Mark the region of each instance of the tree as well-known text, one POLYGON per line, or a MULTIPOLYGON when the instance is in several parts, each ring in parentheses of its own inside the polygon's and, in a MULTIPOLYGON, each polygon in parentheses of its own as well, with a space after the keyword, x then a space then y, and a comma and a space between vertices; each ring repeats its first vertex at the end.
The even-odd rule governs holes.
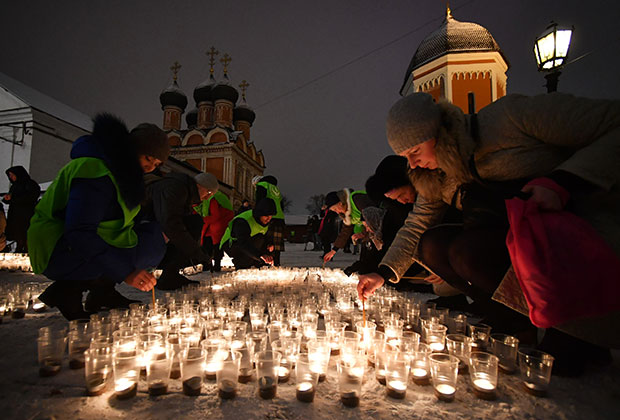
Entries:
POLYGON ((288 214, 291 207, 293 203, 291 199, 290 201, 285 195, 282 195, 281 206, 283 212, 288 214))
POLYGON ((314 195, 309 198, 307 203, 305 207, 311 215, 319 215, 321 211, 321 207, 324 203, 325 199, 325 195, 323 194, 317 194, 319 195, 314 195))

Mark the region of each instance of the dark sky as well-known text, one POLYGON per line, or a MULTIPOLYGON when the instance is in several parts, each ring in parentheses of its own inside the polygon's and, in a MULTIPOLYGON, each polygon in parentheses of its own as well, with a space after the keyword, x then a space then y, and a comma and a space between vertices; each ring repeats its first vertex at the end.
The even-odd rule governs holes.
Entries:
MULTIPOLYGON (((419 43, 443 22, 446 1, 363 0, 267 1, 246 0, 228 1, 111 1, 20 1, 1 1, 0 50, 1 71, 89 115, 106 109, 123 117, 131 127, 144 120, 161 124, 162 114, 157 96, 171 82, 170 66, 176 59, 183 65, 178 80, 193 106, 192 89, 209 76, 206 52, 211 45, 233 57, 228 73, 235 86, 243 79, 249 80, 248 101, 257 115, 251 137, 266 156, 267 173, 279 177, 281 190, 294 202, 293 213, 303 213, 308 196, 344 187, 360 188, 382 158, 390 152, 384 133, 385 117, 392 103, 398 99, 406 68, 419 43)), ((558 90, 591 97, 620 98, 620 34, 618 30, 620 7, 617 1, 549 0, 452 0, 451 5, 455 19, 479 23, 490 30, 510 62, 508 93, 543 94, 544 77, 537 72, 532 51, 534 38, 543 31, 550 21, 576 26, 570 56, 593 53, 563 69, 558 90)))

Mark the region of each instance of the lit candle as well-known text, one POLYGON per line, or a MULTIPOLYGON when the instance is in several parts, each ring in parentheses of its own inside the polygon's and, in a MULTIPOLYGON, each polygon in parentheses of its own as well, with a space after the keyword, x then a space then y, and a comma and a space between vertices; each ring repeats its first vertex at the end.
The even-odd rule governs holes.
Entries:
POLYGON ((423 378, 427 376, 427 369, 417 367, 412 369, 413 376, 419 378, 423 378))
POLYGON ((429 345, 430 349, 434 352, 440 352, 444 350, 444 344, 440 342, 431 342, 429 345))
POLYGON ((456 390, 454 386, 444 383, 435 385, 435 393, 438 399, 449 402, 453 400, 456 390))
POLYGON ((236 350, 243 348, 245 345, 245 343, 243 341, 239 340, 233 340, 231 344, 231 349, 236 350))
POLYGON ((126 391, 134 385, 135 381, 131 380, 128 378, 121 378, 115 381, 115 392, 120 393, 126 391))
POLYGON ((475 379, 473 382, 476 387, 481 389, 482 390, 491 391, 495 389, 495 386, 487 379, 475 379))
POLYGON ((405 398, 407 386, 406 383, 400 380, 389 380, 387 384, 386 392, 388 396, 397 399, 403 399, 405 398))
MULTIPOLYGON (((45 308, 45 304, 41 302, 38 302, 33 304, 33 310, 36 312, 42 312, 45 308)), ((3 313, 5 309, 1 308, 0 308, 0 313, 3 313)))
POLYGON ((308 382, 302 382, 297 385, 297 390, 301 392, 305 392, 311 390, 313 387, 312 383, 308 382))
POLYGON ((406 385, 403 381, 397 380, 390 380, 387 385, 391 388, 398 391, 402 391, 406 390, 407 386, 406 385))
POLYGON ((280 366, 278 369, 278 379, 280 383, 284 383, 288 381, 290 376, 290 370, 284 366, 280 366))

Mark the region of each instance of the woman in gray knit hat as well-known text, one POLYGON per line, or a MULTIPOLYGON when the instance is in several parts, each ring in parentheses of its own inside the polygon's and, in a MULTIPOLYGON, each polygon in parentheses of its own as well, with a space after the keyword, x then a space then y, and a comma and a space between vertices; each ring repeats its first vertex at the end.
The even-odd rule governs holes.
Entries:
MULTIPOLYGON (((429 94, 417 93, 401 98, 390 110, 387 121, 387 140, 395 153, 407 158, 411 169, 411 180, 419 194, 413 210, 382 261, 378 272, 361 277, 358 286, 360 297, 367 298, 387 280, 397 282, 411 263, 416 260, 426 266, 440 278, 475 298, 490 300, 511 264, 505 243, 508 227, 503 199, 520 194, 534 201, 542 211, 558 211, 566 208, 589 222, 615 251, 620 256, 620 142, 620 101, 586 99, 558 93, 536 96, 508 95, 482 109, 476 116, 466 115, 457 107, 447 102, 435 103, 429 94), (470 212, 471 220, 464 214, 465 226, 437 226, 443 213, 451 204, 470 212), (560 189, 571 194, 568 202, 561 200, 560 189), (542 178, 546 181, 524 186, 530 181, 542 178)), ((569 325, 562 328, 591 342, 620 346, 620 333, 608 334, 604 342, 598 329, 585 327, 575 330, 569 325)), ((497 298, 504 304, 515 308, 509 298, 497 298)), ((618 317, 615 312, 605 317, 618 317)))

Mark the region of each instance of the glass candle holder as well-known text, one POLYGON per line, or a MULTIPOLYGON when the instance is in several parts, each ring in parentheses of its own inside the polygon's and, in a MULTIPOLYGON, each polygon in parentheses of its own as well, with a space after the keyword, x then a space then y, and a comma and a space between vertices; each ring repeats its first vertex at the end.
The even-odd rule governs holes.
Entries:
POLYGON ((459 358, 448 354, 440 353, 434 353, 429 356, 429 358, 433 385, 436 396, 439 400, 449 402, 454 400, 457 382, 459 358))
POLYGON ((221 364, 228 356, 228 349, 229 347, 224 339, 209 337, 202 341, 201 345, 205 352, 205 360, 204 375, 207 380, 216 380, 216 373, 220 368, 221 364))
POLYGON ((327 334, 328 339, 330 342, 331 351, 331 355, 339 355, 341 343, 347 324, 346 322, 336 321, 332 321, 325 324, 325 330, 327 334))
POLYGON ((372 348, 372 342, 374 335, 376 331, 376 324, 367 320, 364 324, 364 321, 358 321, 355 325, 356 332, 361 335, 361 344, 364 350, 367 352, 372 348))
POLYGON ((489 353, 483 352, 473 352, 470 357, 470 375, 472 382, 475 395, 482 399, 489 400, 494 400, 497 396, 496 392, 498 381, 498 357, 489 353))
POLYGON ((311 365, 311 369, 319 374, 319 382, 325 381, 328 369, 329 361, 331 353, 329 343, 324 340, 318 340, 314 339, 307 342, 308 353, 311 365))
POLYGON ((242 357, 242 353, 235 351, 231 353, 231 357, 221 363, 220 368, 216 373, 216 378, 218 390, 218 395, 223 399, 230 399, 235 398, 237 391, 237 382, 239 375, 239 368, 242 357))
POLYGON ((433 353, 434 352, 443 352, 445 348, 445 341, 447 329, 446 325, 430 323, 424 327, 425 332, 426 342, 433 353))
POLYGON ((319 373, 311 369, 310 364, 310 359, 308 353, 300 353, 298 356, 295 368, 296 380, 296 399, 302 402, 313 402, 319 378, 319 373))
POLYGON ((73 330, 69 332, 68 339, 69 363, 69 367, 72 369, 82 369, 85 365, 85 358, 84 353, 90 346, 91 335, 88 329, 82 330, 73 330))
POLYGON ((288 330, 288 326, 286 323, 279 321, 275 321, 270 324, 267 327, 269 338, 269 342, 271 343, 279 339, 282 332, 288 330))
POLYGON ((357 407, 359 404, 364 373, 364 367, 366 363, 364 355, 359 354, 358 355, 340 359, 337 364, 340 399, 344 406, 349 407, 357 407))
POLYGON ((39 336, 37 341, 38 349, 39 375, 43 377, 53 376, 59 373, 61 369, 63 357, 66 345, 66 329, 41 328, 39 331, 39 336))
POLYGON ((183 393, 189 396, 196 396, 200 395, 203 381, 203 376, 205 363, 206 351, 201 347, 191 347, 182 351, 180 364, 183 393))
POLYGON ((251 321, 251 327, 252 331, 257 332, 267 331, 268 315, 255 315, 257 316, 252 316, 251 321))
POLYGON ((458 314, 448 318, 448 322, 449 332, 452 334, 463 334, 463 335, 467 334, 467 316, 463 314, 458 314))
POLYGON ((384 323, 384 327, 385 337, 386 341, 393 339, 402 337, 403 332, 404 320, 398 319, 389 319, 384 323))
POLYGON ((164 344, 152 345, 148 350, 146 361, 146 378, 149 396, 157 396, 166 394, 168 390, 168 385, 171 371, 172 361, 172 350, 170 345, 164 344))
POLYGON ((256 360, 258 384, 258 392, 260 397, 264 399, 271 399, 275 397, 277 392, 278 376, 280 364, 281 354, 278 352, 268 350, 259 352, 256 355, 256 360))
POLYGON ((385 334, 379 331, 375 331, 375 332, 372 338, 371 344, 367 352, 367 359, 369 367, 375 367, 375 350, 377 346, 381 346, 385 339, 385 334))
POLYGON ((485 324, 477 323, 475 324, 469 324, 469 334, 472 339, 472 352, 481 351, 486 351, 488 347, 488 343, 490 335, 491 330, 491 326, 485 324))
POLYGON ((448 353, 455 356, 459 358, 459 374, 466 373, 468 370, 469 359, 471 351, 471 338, 462 334, 448 334, 446 337, 446 342, 448 353))
POLYGON ((387 343, 385 342, 375 348, 375 376, 377 381, 383 385, 386 385, 386 372, 387 366, 389 359, 395 356, 397 352, 387 343))
POLYGON ((491 348, 492 352, 499 358, 499 368, 503 373, 511 374, 515 372, 517 368, 516 362, 519 343, 518 339, 512 336, 504 334, 491 334, 490 338, 491 348))
POLYGON ((389 397, 397 399, 404 399, 406 395, 407 385, 409 376, 410 360, 405 353, 396 352, 389 357, 386 366, 385 378, 386 384, 386 392, 389 397))
POLYGON ((135 397, 137 393, 140 366, 139 368, 137 361, 138 357, 135 351, 131 354, 130 352, 121 352, 114 350, 113 357, 114 385, 114 394, 116 398, 121 400, 128 399, 135 397))
POLYGON ((518 355, 520 374, 525 390, 529 393, 540 398, 546 396, 551 377, 552 367, 553 367, 554 357, 547 353, 537 350, 524 348, 518 351, 518 355))
POLYGON ((343 331, 341 338, 341 353, 353 353, 357 354, 360 349, 361 338, 361 334, 353 331, 343 331))
POLYGON ((268 333, 260 331, 254 332, 255 331, 246 334, 246 342, 253 364, 255 361, 255 354, 261 351, 266 351, 268 347, 268 333))
POLYGON ((287 383, 294 365, 294 360, 297 356, 298 348, 296 345, 296 340, 282 337, 272 343, 272 350, 280 353, 281 357, 280 366, 278 372, 278 383, 287 383))
POLYGON ((90 348, 85 351, 85 379, 87 396, 97 396, 103 394, 106 390, 108 383, 113 371, 113 356, 111 342, 106 345, 101 345, 90 348))

